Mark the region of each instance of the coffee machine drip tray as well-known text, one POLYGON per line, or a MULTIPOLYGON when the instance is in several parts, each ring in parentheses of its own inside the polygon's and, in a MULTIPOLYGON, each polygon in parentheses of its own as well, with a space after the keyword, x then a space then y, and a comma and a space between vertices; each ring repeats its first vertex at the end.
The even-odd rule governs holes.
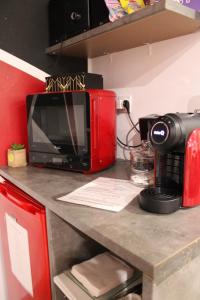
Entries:
POLYGON ((148 188, 141 191, 139 199, 139 204, 141 208, 147 211, 160 214, 168 214, 174 212, 180 208, 181 206, 182 201, 182 197, 175 192, 177 191, 164 188, 156 187, 155 188, 151 187, 153 188, 148 188))

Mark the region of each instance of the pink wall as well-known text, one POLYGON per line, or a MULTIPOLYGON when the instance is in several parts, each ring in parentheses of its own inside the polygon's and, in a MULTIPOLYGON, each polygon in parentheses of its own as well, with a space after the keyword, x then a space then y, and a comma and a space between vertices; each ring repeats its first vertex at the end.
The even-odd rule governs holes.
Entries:
MULTIPOLYGON (((119 96, 132 96, 132 117, 135 121, 141 116, 153 113, 162 114, 170 112, 185 112, 192 111, 196 108, 200 108, 200 32, 196 33, 136 48, 96 58, 89 60, 89 71, 92 72, 102 74, 104 78, 104 87, 116 91, 119 96)), ((117 134, 123 140, 125 140, 125 135, 130 128, 130 124, 126 114, 121 114, 117 116, 117 134)), ((124 158, 122 149, 118 146, 117 151, 117 157, 124 158)))
POLYGON ((27 94, 32 93, 44 91, 44 82, 30 75, 11 65, 0 60, 0 123, 0 165, 7 165, 7 155, 6 157, 7 150, 12 143, 24 143, 27 147, 27 139, 26 116, 26 108, 25 103, 27 94))

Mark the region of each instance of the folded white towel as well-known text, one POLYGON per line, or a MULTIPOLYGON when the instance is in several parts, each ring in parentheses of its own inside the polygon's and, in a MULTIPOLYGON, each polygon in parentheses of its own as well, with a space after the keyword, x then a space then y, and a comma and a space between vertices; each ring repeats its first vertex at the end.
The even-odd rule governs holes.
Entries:
POLYGON ((133 276, 134 272, 134 268, 133 268, 128 265, 123 261, 114 256, 110 252, 106 252, 99 255, 89 260, 83 262, 77 265, 74 265, 71 270, 72 275, 87 289, 92 296, 98 297, 104 294, 123 283, 133 276))

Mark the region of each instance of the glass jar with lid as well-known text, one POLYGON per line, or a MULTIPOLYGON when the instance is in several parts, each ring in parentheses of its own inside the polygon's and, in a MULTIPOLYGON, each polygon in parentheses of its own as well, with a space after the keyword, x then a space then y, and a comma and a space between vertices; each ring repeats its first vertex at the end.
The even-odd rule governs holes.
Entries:
POLYGON ((142 141, 141 146, 134 149, 130 151, 130 165, 131 163, 130 179, 134 185, 141 187, 145 187, 152 186, 154 183, 154 152, 149 141, 142 141))

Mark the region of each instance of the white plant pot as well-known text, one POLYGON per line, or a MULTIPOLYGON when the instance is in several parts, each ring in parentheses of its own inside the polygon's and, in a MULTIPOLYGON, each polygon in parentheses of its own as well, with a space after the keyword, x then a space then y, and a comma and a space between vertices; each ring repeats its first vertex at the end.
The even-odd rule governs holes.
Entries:
POLYGON ((8 166, 13 167, 20 167, 25 166, 27 165, 26 156, 26 149, 15 150, 9 149, 8 150, 7 156, 8 160, 8 166))

